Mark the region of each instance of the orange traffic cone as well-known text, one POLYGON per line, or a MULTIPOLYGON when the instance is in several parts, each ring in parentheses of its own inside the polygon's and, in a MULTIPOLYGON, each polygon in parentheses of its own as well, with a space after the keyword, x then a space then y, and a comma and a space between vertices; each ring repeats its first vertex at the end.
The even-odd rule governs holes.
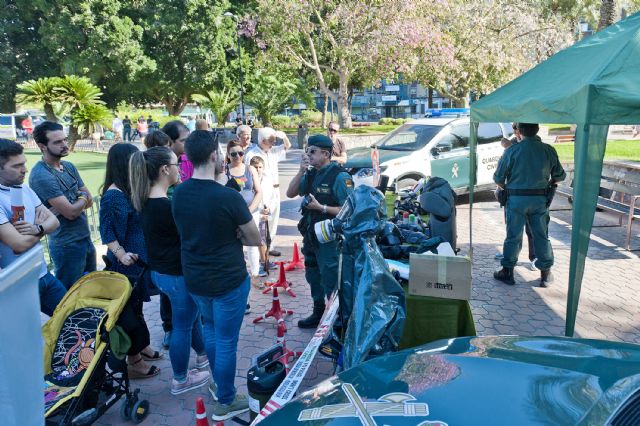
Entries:
POLYGON ((298 248, 297 242, 294 242, 293 251, 293 257, 291 261, 287 261, 287 266, 286 264, 285 270, 288 272, 295 269, 305 269, 304 263, 303 262, 303 258, 300 256, 298 248))
POLYGON ((205 409, 204 402, 202 397, 198 397, 196 400, 196 426, 209 426, 209 422, 207 416, 206 410, 205 409))
POLYGON ((293 310, 287 310, 282 308, 279 301, 277 286, 272 286, 273 290, 272 305, 269 311, 254 319, 253 322, 254 324, 266 319, 266 318, 271 317, 275 319, 278 324, 279 328, 281 323, 285 328, 286 332, 286 326, 284 323, 284 317, 293 314, 293 310))
POLYGON ((296 298, 296 294, 292 291, 290 287, 291 283, 286 278, 284 262, 276 262, 280 265, 279 276, 278 280, 274 282, 264 282, 265 288, 262 293, 265 294, 269 292, 272 288, 281 287, 291 296, 296 298))
POLYGON ((286 343, 285 336, 286 331, 286 326, 283 322, 278 324, 277 331, 277 343, 282 343, 283 353, 279 359, 285 366, 286 371, 287 375, 291 367, 290 362, 292 358, 297 358, 301 356, 303 352, 294 352, 287 348, 286 343))

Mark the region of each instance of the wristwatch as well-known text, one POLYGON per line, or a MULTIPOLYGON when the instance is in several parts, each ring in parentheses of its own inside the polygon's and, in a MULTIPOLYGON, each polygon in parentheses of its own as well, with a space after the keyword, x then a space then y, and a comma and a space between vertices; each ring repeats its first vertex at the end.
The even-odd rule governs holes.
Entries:
POLYGON ((41 237, 45 235, 45 230, 43 226, 39 224, 36 225, 39 231, 37 235, 39 237, 41 237))

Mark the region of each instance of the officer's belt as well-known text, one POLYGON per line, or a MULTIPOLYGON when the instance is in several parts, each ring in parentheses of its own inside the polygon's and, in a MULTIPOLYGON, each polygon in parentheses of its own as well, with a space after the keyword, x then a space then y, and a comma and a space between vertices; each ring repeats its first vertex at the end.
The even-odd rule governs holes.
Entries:
POLYGON ((506 189, 507 195, 512 196, 546 196, 547 194, 547 189, 506 189))

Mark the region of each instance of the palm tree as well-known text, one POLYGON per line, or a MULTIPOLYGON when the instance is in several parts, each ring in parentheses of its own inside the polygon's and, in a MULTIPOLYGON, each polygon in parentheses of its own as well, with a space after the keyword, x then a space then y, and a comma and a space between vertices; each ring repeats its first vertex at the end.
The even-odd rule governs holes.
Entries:
POLYGON ((225 126, 226 118, 239 104, 239 96, 231 89, 224 88, 221 90, 216 90, 216 89, 205 92, 205 94, 193 94, 191 98, 203 108, 208 108, 215 114, 218 125, 225 126))
POLYGON ((76 125, 79 136, 84 137, 89 136, 94 133, 100 131, 102 127, 106 126, 113 117, 112 114, 106 106, 99 104, 88 104, 80 107, 75 110, 72 117, 72 122, 76 125))
POLYGON ((88 78, 72 75, 68 75, 60 79, 59 85, 55 88, 55 92, 58 94, 60 101, 69 106, 71 109, 72 122, 69 131, 69 149, 72 151, 78 139, 78 126, 80 122, 77 122, 75 117, 79 117, 83 116, 78 112, 83 108, 92 107, 98 105, 103 107, 104 103, 100 98, 102 94, 97 86, 93 85, 88 78))
POLYGON ((598 32, 614 23, 616 18, 616 0, 602 0, 600 8, 600 17, 597 30, 598 32))
POLYGON ((43 104, 43 108, 46 115, 47 120, 57 122, 58 120, 54 110, 54 105, 60 101, 60 96, 56 89, 60 84, 61 80, 59 77, 47 77, 36 80, 26 81, 17 85, 17 93, 16 100, 20 103, 28 103, 43 104))

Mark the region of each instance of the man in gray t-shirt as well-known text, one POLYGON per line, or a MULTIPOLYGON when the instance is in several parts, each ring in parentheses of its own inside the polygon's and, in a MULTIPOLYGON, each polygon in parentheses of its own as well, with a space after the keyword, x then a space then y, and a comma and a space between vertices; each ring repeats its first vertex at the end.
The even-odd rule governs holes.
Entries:
POLYGON ((57 123, 46 121, 34 128, 33 136, 43 155, 42 160, 35 165, 30 173, 29 184, 47 208, 56 214, 60 223, 60 228, 49 236, 48 241, 50 254, 55 268, 55 275, 68 289, 86 272, 96 271, 96 251, 91 239, 86 215, 84 210, 92 206, 92 198, 77 170, 73 164, 62 160, 69 152, 62 126, 57 123))

